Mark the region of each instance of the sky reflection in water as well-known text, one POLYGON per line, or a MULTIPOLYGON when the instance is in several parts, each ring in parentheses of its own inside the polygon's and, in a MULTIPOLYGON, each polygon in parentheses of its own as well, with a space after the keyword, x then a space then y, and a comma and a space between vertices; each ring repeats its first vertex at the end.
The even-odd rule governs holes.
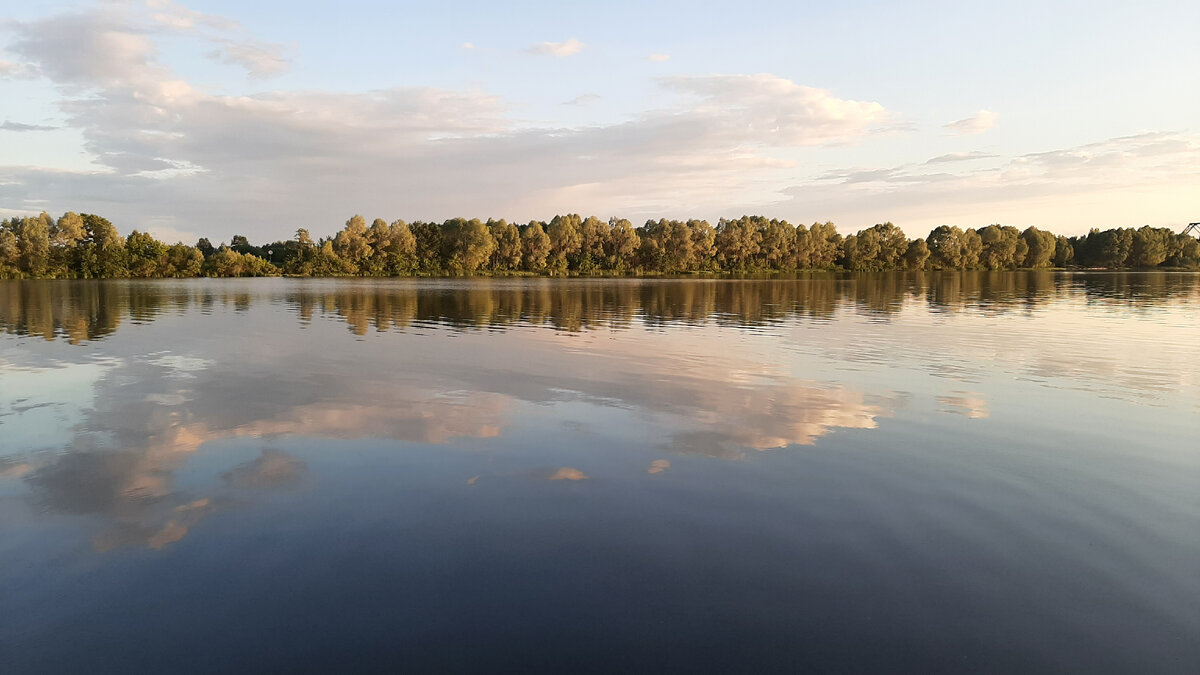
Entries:
POLYGON ((0 284, 0 588, 9 608, 0 620, 0 643, 22 669, 121 668, 133 633, 157 626, 165 636, 144 651, 143 665, 169 668, 388 666, 483 671, 501 664, 586 669, 868 667, 1068 668, 1094 666, 1181 670, 1196 660, 1200 509, 1200 369, 1190 351, 1200 327, 1200 276, 1185 274, 982 274, 818 276, 789 280, 608 280, 29 282, 0 284), (247 631, 270 648, 245 655, 247 631), (183 638, 206 635, 203 656, 183 638))

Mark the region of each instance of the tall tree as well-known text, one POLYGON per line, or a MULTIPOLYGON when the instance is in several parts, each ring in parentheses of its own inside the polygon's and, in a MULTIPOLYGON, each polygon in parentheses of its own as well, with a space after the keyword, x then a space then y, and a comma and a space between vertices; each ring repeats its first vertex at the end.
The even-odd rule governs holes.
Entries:
POLYGON ((640 246, 640 238, 629 220, 612 217, 609 222, 608 242, 606 248, 606 260, 609 268, 618 271, 624 271, 632 266, 637 252, 640 246))
POLYGON ((1093 230, 1087 237, 1087 243, 1092 263, 1103 267, 1116 268, 1125 266, 1132 248, 1133 238, 1133 229, 1128 229, 1117 228, 1104 231, 1093 230))
POLYGON ((905 268, 911 270, 924 270, 927 263, 930 257, 930 252, 925 240, 920 238, 916 238, 911 241, 908 246, 903 258, 905 268))
POLYGON ((22 272, 31 277, 38 278, 45 276, 50 266, 50 225, 54 222, 46 213, 36 217, 27 217, 20 220, 16 234, 19 245, 19 265, 22 272))
POLYGON ((359 273, 360 270, 368 267, 367 262, 373 252, 367 236, 367 228, 365 220, 362 216, 356 214, 345 223, 345 227, 336 235, 333 241, 333 249, 339 258, 352 268, 352 273, 359 273))
POLYGON ((19 267, 20 252, 16 232, 12 220, 4 221, 0 219, 0 279, 19 278, 22 274, 19 267))
POLYGON ((956 226, 940 225, 930 232, 926 239, 927 247, 930 252, 930 264, 936 269, 964 269, 964 251, 965 245, 963 231, 956 226))
POLYGON ((825 269, 834 266, 840 254, 841 246, 841 236, 837 233, 835 224, 829 220, 823 223, 816 222, 809 228, 806 234, 805 241, 809 257, 805 266, 818 269, 825 269))
POLYGON ((582 245, 582 237, 580 231, 582 220, 578 214, 569 214, 565 215, 556 215, 551 221, 546 230, 550 240, 551 251, 549 263, 551 269, 560 272, 565 272, 572 264, 577 262, 578 254, 582 245))
POLYGON ((748 215, 735 220, 722 219, 718 222, 716 238, 717 258, 726 269, 742 271, 752 267, 760 250, 761 234, 755 224, 755 219, 748 215))
POLYGON ((163 276, 180 278, 187 277, 195 277, 201 274, 204 258, 199 249, 182 243, 178 243, 167 247, 166 256, 166 263, 163 269, 163 276))
POLYGON ((125 240, 127 266, 131 277, 138 278, 150 278, 162 276, 167 264, 167 246, 149 234, 134 230, 125 240))
POLYGON ((908 241, 902 230, 890 222, 885 222, 868 228, 846 238, 843 242, 843 260, 846 267, 853 270, 884 270, 895 269, 899 266, 908 247, 908 241))
POLYGON ((489 220, 487 224, 495 245, 492 256, 491 268, 497 270, 515 270, 520 267, 522 258, 522 249, 520 235, 517 227, 504 219, 497 220, 489 220))
POLYGON ((793 269, 795 265, 797 242, 796 237, 797 233, 795 228, 785 221, 772 219, 760 223, 761 240, 759 265, 766 268, 778 270, 783 269, 793 269))
POLYGON ((419 270, 427 272, 437 272, 443 270, 442 247, 442 229, 437 223, 418 221, 410 224, 409 228, 414 237, 415 243, 415 259, 419 270))
POLYGON ((1024 266, 1032 268, 1041 268, 1050 266, 1054 261, 1054 256, 1057 243, 1056 238, 1052 233, 1040 230, 1033 226, 1031 226, 1025 230, 1020 235, 1027 247, 1027 251, 1024 261, 1024 266))
POLYGON ((1170 230, 1165 228, 1152 228, 1147 225, 1133 232, 1128 260, 1130 265, 1138 267, 1155 267, 1163 263, 1168 257, 1171 241, 1174 237, 1174 233, 1170 230))
POLYGON ((979 261, 985 268, 994 270, 1007 269, 1021 266, 1024 262, 1028 249, 1027 245, 1016 228, 994 224, 980 229, 978 233, 983 246, 979 261))
POLYGON ((692 266, 695 269, 708 270, 713 268, 715 264, 716 246, 716 230, 705 220, 692 219, 687 221, 687 227, 690 232, 693 259, 692 266))
POLYGON ((443 226, 443 243, 446 248, 448 266, 454 270, 470 273, 477 270, 488 262, 495 248, 495 243, 486 225, 478 219, 467 220, 459 218, 446 221, 443 226))
POLYGON ((593 215, 582 221, 580 225, 580 237, 579 270, 589 270, 603 265, 605 257, 605 244, 608 238, 608 226, 593 215))
POLYGON ((116 278, 128 276, 125 258, 125 243, 113 225, 106 218, 93 214, 81 214, 84 226, 85 236, 81 245, 80 266, 82 275, 86 278, 116 278))
POLYGON ((1064 236, 1060 235, 1056 237, 1055 250, 1053 262, 1056 267, 1065 267, 1073 262, 1074 258, 1074 249, 1069 239, 1064 236))
POLYGON ((543 228, 543 224, 538 221, 531 221, 521 232, 523 259, 525 270, 539 272, 546 269, 548 257, 551 251, 551 240, 543 228))

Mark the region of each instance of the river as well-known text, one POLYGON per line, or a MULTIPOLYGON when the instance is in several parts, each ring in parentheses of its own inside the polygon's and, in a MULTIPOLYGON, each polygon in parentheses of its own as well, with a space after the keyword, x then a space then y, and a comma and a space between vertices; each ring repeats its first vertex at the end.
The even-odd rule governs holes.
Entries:
POLYGON ((784 279, 612 279, 232 280, 0 282, 0 652, 5 672, 397 672, 795 672, 800 671, 1197 672, 1200 652, 1200 275, 1185 273, 979 273, 813 274, 784 279))

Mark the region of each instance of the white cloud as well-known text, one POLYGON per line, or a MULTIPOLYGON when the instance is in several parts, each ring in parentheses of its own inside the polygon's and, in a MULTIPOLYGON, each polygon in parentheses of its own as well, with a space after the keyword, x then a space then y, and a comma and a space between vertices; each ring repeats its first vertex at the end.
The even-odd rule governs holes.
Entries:
POLYGON ((970 152, 960 152, 944 154, 927 160, 924 164, 933 164, 968 161, 993 158, 998 155, 986 153, 979 151, 972 151, 970 152))
POLYGON ((650 61, 655 62, 663 62, 667 61, 671 58, 669 54, 661 53, 652 53, 646 58, 650 61))
POLYGON ((0 125, 0 130, 18 132, 45 131, 55 130, 59 128, 54 126, 28 124, 10 121, 6 121, 0 125))
POLYGON ((584 48, 585 44, 577 39, 573 37, 564 42, 543 42, 533 46, 526 50, 530 53, 542 55, 548 55, 556 57, 564 57, 576 54, 584 48))
POLYGON ((565 105, 580 106, 596 102, 602 99, 602 97, 593 93, 585 93, 562 103, 565 105))
POLYGON ((31 64, 25 63, 17 63, 5 60, 0 60, 0 79, 34 79, 40 77, 40 73, 37 68, 31 64))
POLYGON ((228 18, 196 11, 171 0, 146 0, 146 6, 150 11, 150 19, 161 27, 182 31, 190 31, 200 28, 206 28, 221 31, 231 31, 238 27, 238 22, 228 18))
POLYGON ((939 170, 928 172, 929 162, 881 168, 860 168, 829 172, 784 190, 793 200, 777 207, 793 213, 798 209, 859 221, 842 229, 856 229, 876 221, 891 220, 916 233, 946 222, 975 227, 995 222, 1046 227, 1058 233, 1078 234, 1090 228, 1138 225, 1148 222, 1177 222, 1180 214, 1197 206, 1192 187, 1200 182, 1200 135, 1184 133, 1150 132, 1067 148, 990 161, 935 163, 939 170))
POLYGON ((668 89, 702 98, 688 115, 697 119, 706 119, 715 132, 727 135, 732 141, 735 136, 739 145, 748 142, 774 146, 804 146, 846 142, 863 135, 873 128, 888 121, 889 115, 880 103, 841 99, 826 90, 799 85, 787 79, 768 74, 749 75, 678 76, 663 78, 659 81, 668 89))
POLYGON ((943 128, 947 129, 949 133, 957 135, 969 135, 982 133, 989 130, 994 127, 998 118, 998 114, 990 110, 984 109, 969 117, 952 122, 944 125, 943 128))
POLYGON ((299 220, 317 228, 344 220, 344 211, 371 212, 395 217, 440 219, 466 213, 528 218, 568 209, 637 215, 725 207, 730 199, 763 193, 765 179, 792 163, 774 155, 775 150, 851 142, 869 134, 890 116, 879 103, 848 100, 771 75, 723 75, 666 78, 659 83, 676 104, 616 123, 574 128, 532 128, 507 118, 507 103, 485 92, 403 87, 356 93, 270 91, 237 97, 208 92, 179 79, 158 61, 152 34, 122 28, 117 13, 56 16, 21 28, 16 44, 65 92, 59 106, 68 126, 78 129, 98 167, 95 172, 67 172, 25 167, 0 167, 0 201, 15 205, 42 198, 66 208, 107 214, 124 229, 158 227, 225 238, 220 223, 245 223, 245 214, 254 212, 262 230, 243 232, 254 237, 279 237, 299 220), (66 50, 67 41, 77 38, 80 44, 66 50))
POLYGON ((151 38, 122 22, 123 16, 115 10, 98 11, 64 14, 28 24, 14 24, 20 37, 8 48, 28 61, 44 75, 59 85, 101 87, 164 76, 162 72, 151 75, 156 68, 151 65, 156 50, 151 38))
POLYGON ((229 64, 238 65, 246 69, 249 75, 254 78, 267 78, 281 74, 289 68, 289 62, 283 55, 283 45, 248 41, 244 42, 224 41, 225 46, 210 53, 210 58, 229 64))

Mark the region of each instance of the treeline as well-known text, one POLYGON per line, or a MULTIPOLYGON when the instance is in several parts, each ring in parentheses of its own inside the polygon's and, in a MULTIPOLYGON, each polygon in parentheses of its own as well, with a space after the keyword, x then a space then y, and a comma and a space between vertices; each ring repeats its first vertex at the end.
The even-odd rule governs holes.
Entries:
POLYGON ((888 270, 992 270, 1061 267, 1147 268, 1200 266, 1200 240, 1162 228, 1117 228, 1070 238, 1030 227, 1022 231, 1010 226, 992 225, 975 230, 942 225, 925 237, 911 240, 893 223, 878 224, 843 238, 831 222, 794 226, 786 221, 755 216, 720 220, 715 227, 702 220, 652 220, 637 228, 627 219, 557 215, 550 221, 517 225, 504 220, 452 219, 441 223, 374 220, 370 225, 357 214, 333 237, 313 240, 308 230, 298 229, 295 238, 256 246, 242 235, 216 247, 203 237, 195 244, 167 244, 136 230, 124 237, 102 216, 69 212, 56 219, 47 214, 0 221, 0 278, 103 278, 296 276, 400 276, 493 273, 568 274, 672 274, 692 272, 749 272, 815 270, 883 271, 888 270))

